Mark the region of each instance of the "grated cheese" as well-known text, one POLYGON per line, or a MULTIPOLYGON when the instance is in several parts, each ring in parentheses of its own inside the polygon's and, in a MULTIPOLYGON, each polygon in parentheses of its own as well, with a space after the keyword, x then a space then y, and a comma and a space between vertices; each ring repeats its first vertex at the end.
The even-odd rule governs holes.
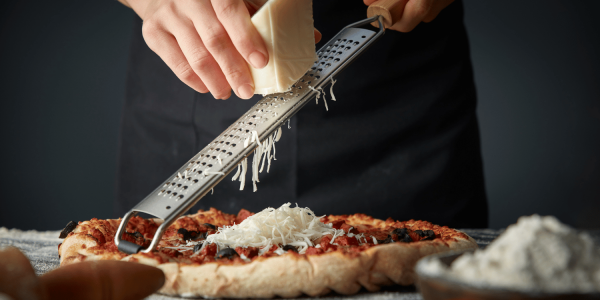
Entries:
POLYGON ((331 224, 324 224, 320 222, 322 217, 317 217, 310 208, 290 207, 292 203, 287 203, 276 209, 270 207, 254 215, 249 217, 241 223, 230 226, 226 226, 218 229, 217 233, 207 237, 206 242, 211 243, 216 243, 220 248, 227 247, 235 248, 238 247, 256 247, 260 248, 259 255, 266 253, 273 245, 290 245, 299 247, 299 254, 305 253, 309 246, 314 246, 313 241, 323 236, 328 234, 336 237, 344 235, 344 231, 340 230, 334 229, 331 224))
POLYGON ((331 79, 330 94, 331 94, 332 100, 332 101, 336 101, 336 99, 333 92, 333 86, 336 82, 336 79, 335 81, 332 77, 331 79))
MULTIPOLYGON (((282 131, 281 127, 261 143, 257 131, 252 131, 250 136, 244 142, 244 148, 248 147, 249 143, 257 142, 257 146, 253 153, 253 158, 251 168, 253 187, 253 191, 257 192, 257 187, 256 183, 260 182, 258 174, 264 170, 265 162, 267 165, 267 174, 270 170, 271 160, 276 160, 275 155, 275 142, 281 139, 282 131), (271 155, 271 149, 273 152, 271 155)), ((245 177, 247 165, 247 156, 238 166, 238 170, 232 178, 232 182, 239 178, 240 184, 240 190, 243 190, 245 185, 245 177)))

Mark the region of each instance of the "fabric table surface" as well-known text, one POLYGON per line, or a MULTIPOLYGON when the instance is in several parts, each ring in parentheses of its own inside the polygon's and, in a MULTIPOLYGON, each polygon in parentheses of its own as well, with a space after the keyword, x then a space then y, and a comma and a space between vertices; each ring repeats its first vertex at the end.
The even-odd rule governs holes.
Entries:
MULTIPOLYGON (((60 262, 58 255, 58 246, 63 240, 58 238, 60 231, 25 231, 0 227, 0 248, 8 246, 13 246, 19 248, 30 260, 33 267, 39 276, 58 267, 60 262)), ((335 299, 361 299, 380 300, 395 299, 410 300, 423 299, 414 286, 394 286, 385 288, 378 292, 372 293, 363 289, 358 293, 350 296, 333 293, 318 298, 335 299)), ((482 229, 463 229, 463 231, 475 239, 480 248, 484 248, 503 231, 502 230, 482 229)), ((180 299, 180 298, 154 294, 147 298, 147 300, 161 300, 180 299)), ((598 244, 600 241, 600 231, 590 232, 598 244)), ((311 299, 311 297, 300 297, 299 299, 311 299)))

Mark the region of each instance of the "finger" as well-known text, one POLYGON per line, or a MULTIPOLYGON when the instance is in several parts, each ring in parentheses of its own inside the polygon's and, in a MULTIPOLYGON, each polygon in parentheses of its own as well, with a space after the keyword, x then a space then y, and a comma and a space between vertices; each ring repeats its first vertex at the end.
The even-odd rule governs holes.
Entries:
POLYGON ((212 0, 212 5, 217 18, 223 26, 236 49, 249 64, 258 69, 265 67, 268 62, 268 53, 264 41, 251 21, 250 13, 243 1, 237 0, 212 0))
POLYGON ((241 98, 248 99, 252 97, 254 93, 254 86, 249 67, 244 59, 234 46, 226 30, 220 23, 209 1, 194 1, 195 7, 192 13, 192 21, 203 42, 207 49, 216 61, 236 95, 241 98))
POLYGON ((208 89, 202 81, 196 74, 188 63, 176 40, 172 35, 150 21, 145 21, 142 30, 143 36, 148 46, 160 57, 182 82, 201 93, 207 93, 208 89))
POLYGON ((217 62, 206 48, 196 30, 191 22, 187 23, 179 20, 171 23, 169 29, 174 35, 187 61, 195 73, 199 76, 213 96, 217 99, 228 99, 231 95, 231 88, 226 78, 217 62))
POLYGON ((369 6, 375 2, 379 0, 363 0, 364 4, 368 6, 369 6))
POLYGON ((319 42, 321 40, 322 36, 322 34, 316 29, 314 29, 315 44, 319 42))
POLYGON ((430 11, 433 4, 433 0, 411 0, 407 2, 402 15, 401 19, 394 24, 390 29, 396 30, 402 32, 409 32, 413 30, 425 17, 430 11))
POLYGON ((119 261, 86 261, 61 267, 43 275, 40 279, 48 299, 62 299, 66 300, 83 299, 95 300, 110 299, 143 299, 161 288, 165 281, 165 277, 161 269, 145 265, 135 263, 119 261))
POLYGON ((438 16, 440 12, 453 2, 455 1, 453 0, 447 0, 443 1, 436 1, 429 13, 423 20, 423 22, 428 23, 432 21, 438 16))

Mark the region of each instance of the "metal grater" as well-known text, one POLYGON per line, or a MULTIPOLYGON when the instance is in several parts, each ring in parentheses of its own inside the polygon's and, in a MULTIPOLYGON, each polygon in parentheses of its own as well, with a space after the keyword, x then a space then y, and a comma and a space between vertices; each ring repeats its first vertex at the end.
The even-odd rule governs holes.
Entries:
POLYGON ((170 224, 187 211, 252 153, 259 144, 255 141, 244 147, 246 139, 252 140, 253 131, 257 132, 260 141, 265 141, 317 94, 317 90, 322 89, 332 82, 334 76, 346 67, 384 33, 381 17, 376 16, 347 26, 317 52, 318 59, 308 72, 287 92, 268 95, 259 101, 247 112, 157 188, 123 217, 115 236, 115 243, 120 251, 130 254, 141 252, 149 253, 156 248, 164 232, 170 224), (157 230, 149 247, 145 249, 141 246, 121 239, 130 218, 141 212, 149 214, 164 220, 157 230), (376 31, 359 28, 358 27, 377 21, 380 29, 376 31))

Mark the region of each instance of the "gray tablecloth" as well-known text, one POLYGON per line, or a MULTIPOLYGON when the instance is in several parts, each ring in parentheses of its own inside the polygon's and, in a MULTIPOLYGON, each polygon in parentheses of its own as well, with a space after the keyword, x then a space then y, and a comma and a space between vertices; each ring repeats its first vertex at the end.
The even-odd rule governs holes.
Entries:
MULTIPOLYGON (((59 266, 58 249, 58 244, 62 242, 58 237, 60 231, 47 231, 43 232, 35 231, 24 231, 13 229, 0 228, 0 247, 11 246, 19 248, 30 260, 37 274, 41 275, 59 266)), ((336 299, 367 299, 376 300, 399 299, 408 300, 423 299, 416 290, 414 286, 405 287, 401 286, 395 286, 386 288, 376 293, 371 293, 366 291, 362 291, 355 295, 350 296, 346 296, 333 293, 319 298, 336 299)), ((485 229, 481 230, 465 229, 464 231, 476 240, 481 249, 486 246, 502 232, 498 230, 485 229)), ((178 299, 177 298, 154 294, 146 299, 155 300, 178 299)), ((593 234, 596 238, 600 237, 600 231, 593 234)), ((299 299, 309 299, 307 296, 299 299)))

